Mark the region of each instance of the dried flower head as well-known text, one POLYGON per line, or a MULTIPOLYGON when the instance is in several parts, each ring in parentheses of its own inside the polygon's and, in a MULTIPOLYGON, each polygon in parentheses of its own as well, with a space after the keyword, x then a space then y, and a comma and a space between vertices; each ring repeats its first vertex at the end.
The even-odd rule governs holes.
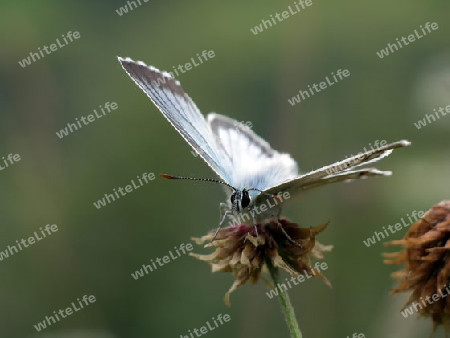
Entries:
POLYGON ((237 278, 225 296, 225 304, 230 305, 229 297, 231 293, 249 280, 253 284, 257 282, 265 265, 266 259, 270 259, 274 267, 283 269, 293 276, 307 273, 322 278, 327 285, 331 286, 330 282, 310 265, 310 258, 323 259, 323 252, 332 250, 332 246, 324 246, 315 240, 315 236, 326 228, 328 223, 319 226, 307 228, 301 228, 296 224, 290 222, 286 219, 280 219, 280 223, 286 233, 301 246, 297 246, 289 240, 275 221, 263 225, 257 224, 259 243, 256 239, 254 225, 233 225, 221 229, 214 241, 210 242, 214 236, 214 230, 201 238, 192 238, 198 244, 208 243, 204 247, 217 247, 213 253, 206 255, 189 253, 193 257, 208 262, 212 267, 212 272, 230 272, 237 278))
POLYGON ((405 268, 392 274, 393 278, 399 278, 397 287, 390 292, 395 293, 413 291, 402 311, 409 305, 417 311, 419 315, 433 318, 433 333, 439 325, 444 324, 447 333, 450 328, 450 296, 450 285, 450 201, 443 201, 433 207, 419 220, 413 224, 403 239, 390 242, 386 245, 401 245, 405 248, 400 252, 384 254, 386 264, 404 264, 405 268))

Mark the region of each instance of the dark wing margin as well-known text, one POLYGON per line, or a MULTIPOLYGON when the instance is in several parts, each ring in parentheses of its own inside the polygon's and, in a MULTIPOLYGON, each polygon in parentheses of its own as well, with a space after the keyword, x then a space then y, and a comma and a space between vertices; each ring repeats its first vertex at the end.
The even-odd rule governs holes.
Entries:
POLYGON ((190 97, 183 90, 179 82, 174 79, 169 73, 163 72, 140 61, 134 61, 129 58, 117 58, 126 72, 137 85, 143 90, 164 116, 186 141, 223 180, 227 181, 232 169, 231 164, 218 145, 206 120, 190 97))

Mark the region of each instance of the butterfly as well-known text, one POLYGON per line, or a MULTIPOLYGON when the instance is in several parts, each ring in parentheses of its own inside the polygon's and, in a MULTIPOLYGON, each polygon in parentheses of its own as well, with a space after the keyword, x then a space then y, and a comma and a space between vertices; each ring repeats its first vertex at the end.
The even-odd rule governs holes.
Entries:
POLYGON ((288 154, 276 151, 263 139, 254 133, 252 129, 227 116, 211 113, 205 118, 191 98, 185 93, 179 82, 168 73, 159 70, 140 61, 118 57, 119 62, 130 77, 147 95, 169 122, 192 148, 211 168, 222 179, 195 178, 160 174, 161 177, 169 179, 183 179, 214 182, 222 184, 226 189, 227 203, 220 203, 221 216, 219 226, 214 235, 217 235, 227 216, 238 220, 242 223, 253 224, 258 238, 256 225, 273 218, 281 225, 278 220, 283 206, 288 198, 317 187, 333 183, 376 176, 390 176, 391 172, 378 170, 374 168, 359 168, 364 165, 375 162, 391 154, 395 148, 409 146, 411 142, 404 140, 394 142, 359 154, 309 172, 305 174, 300 174, 295 160, 288 154), (273 198, 271 204, 269 198, 273 198))

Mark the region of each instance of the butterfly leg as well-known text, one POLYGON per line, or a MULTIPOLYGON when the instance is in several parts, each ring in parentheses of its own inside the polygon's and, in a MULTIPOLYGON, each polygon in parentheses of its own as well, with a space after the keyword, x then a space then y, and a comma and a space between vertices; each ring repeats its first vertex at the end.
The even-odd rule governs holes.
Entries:
POLYGON ((257 226, 257 221, 255 216, 253 215, 252 214, 253 224, 255 231, 256 237, 259 243, 259 236, 257 226))
POLYGON ((253 224, 255 231, 256 237, 253 236, 249 233, 247 234, 246 241, 247 239, 256 247, 261 243, 260 240, 258 231, 257 226, 257 221, 255 216, 253 215, 252 214, 253 224))
POLYGON ((224 222, 227 215, 231 214, 231 212, 232 211, 228 210, 224 212, 220 221, 219 226, 216 231, 211 241, 212 242, 214 241, 220 230, 222 226, 222 225, 224 222))
POLYGON ((221 217, 220 221, 219 226, 216 231, 211 241, 212 242, 214 241, 220 230, 225 220, 227 215, 231 215, 232 213, 227 204, 223 203, 220 203, 220 211, 221 217))
POLYGON ((293 244, 299 247, 300 248, 302 248, 302 246, 298 243, 292 239, 282 226, 282 225, 279 221, 279 217, 281 213, 281 209, 279 206, 277 215, 273 214, 272 216, 279 227, 287 239, 293 244))

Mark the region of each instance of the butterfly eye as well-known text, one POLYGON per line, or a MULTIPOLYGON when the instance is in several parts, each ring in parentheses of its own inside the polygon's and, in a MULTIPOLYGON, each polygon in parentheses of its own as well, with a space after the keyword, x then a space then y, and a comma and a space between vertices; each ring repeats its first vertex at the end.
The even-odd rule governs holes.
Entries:
POLYGON ((247 190, 244 189, 242 192, 241 205, 244 209, 245 208, 250 204, 250 198, 247 190))
POLYGON ((232 193, 231 198, 230 196, 231 204, 234 204, 235 196, 236 193, 232 193))

